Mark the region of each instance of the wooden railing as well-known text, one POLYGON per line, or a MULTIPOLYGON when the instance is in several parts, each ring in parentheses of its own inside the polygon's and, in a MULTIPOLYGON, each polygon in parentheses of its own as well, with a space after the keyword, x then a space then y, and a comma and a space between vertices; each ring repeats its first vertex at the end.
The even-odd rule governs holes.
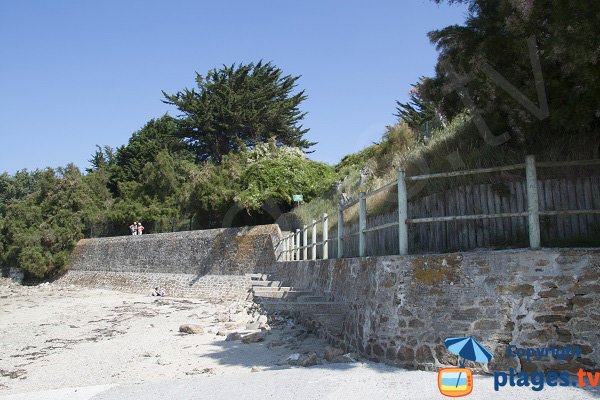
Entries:
MULTIPOLYGON (((560 210, 548 210, 540 211, 539 202, 537 172, 537 168, 547 168, 600 165, 600 159, 590 160, 555 162, 536 162, 534 155, 526 156, 525 163, 496 167, 411 176, 406 176, 404 171, 399 171, 397 180, 370 192, 361 192, 358 199, 338 206, 337 239, 337 251, 336 258, 344 258, 344 240, 353 235, 358 235, 358 255, 362 257, 368 255, 366 235, 370 232, 394 227, 398 228, 398 253, 402 255, 409 254, 408 232, 410 224, 421 224, 454 221, 483 220, 519 217, 527 217, 529 247, 535 249, 541 246, 540 229, 540 216, 591 214, 600 215, 600 208, 560 210), (411 182, 518 170, 525 170, 525 183, 527 207, 526 211, 479 214, 411 218, 408 214, 407 182, 411 182), (397 186, 398 221, 367 227, 367 199, 375 195, 397 186), (359 209, 358 217, 359 223, 358 232, 345 234, 344 211, 357 204, 359 209)), ((329 227, 327 214, 323 214, 319 222, 315 220, 310 224, 283 238, 283 250, 280 257, 281 261, 304 260, 310 259, 317 259, 319 245, 321 258, 325 259, 329 258, 328 243, 333 240, 328 238, 329 227), (322 224, 322 239, 317 241, 317 223, 322 224), (308 241, 308 229, 312 230, 311 241, 308 241)))

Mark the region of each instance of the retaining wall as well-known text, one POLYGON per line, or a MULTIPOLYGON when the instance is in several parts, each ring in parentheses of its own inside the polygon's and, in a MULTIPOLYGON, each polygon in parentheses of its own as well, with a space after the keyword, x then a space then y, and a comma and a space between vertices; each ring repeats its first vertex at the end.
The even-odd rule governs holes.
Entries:
POLYGON ((276 248, 282 234, 276 224, 253 227, 230 228, 146 235, 140 236, 127 236, 81 240, 73 250, 70 269, 66 275, 59 279, 59 283, 98 287, 141 293, 147 293, 157 286, 163 288, 168 295, 203 298, 213 301, 221 301, 245 298, 250 287, 250 279, 243 274, 260 270, 276 261, 276 248))
POLYGON ((443 340, 448 337, 472 335, 494 353, 494 359, 489 365, 489 369, 504 370, 511 367, 527 370, 544 369, 577 371, 580 367, 588 370, 597 369, 600 364, 600 249, 542 249, 475 252, 417 256, 392 256, 275 263, 270 270, 279 279, 293 286, 312 289, 332 300, 349 302, 350 310, 344 324, 344 344, 374 359, 401 366, 431 370, 458 363, 443 345, 443 340), (554 359, 534 362, 506 356, 508 346, 530 347, 565 346, 569 344, 580 346, 582 353, 579 359, 564 361, 554 359))

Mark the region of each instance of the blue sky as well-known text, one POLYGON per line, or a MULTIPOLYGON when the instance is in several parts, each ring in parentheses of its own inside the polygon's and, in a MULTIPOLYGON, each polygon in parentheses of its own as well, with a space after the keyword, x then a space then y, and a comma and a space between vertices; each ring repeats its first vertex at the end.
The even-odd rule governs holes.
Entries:
POLYGON ((379 1, 374 2, 347 0, 339 1, 189 1, 23 1, 0 1, 0 172, 60 166, 72 162, 85 169, 96 144, 115 147, 126 143, 131 135, 150 119, 165 114, 177 115, 177 110, 161 102, 163 90, 171 93, 194 85, 195 70, 201 73, 224 64, 264 60, 273 62, 289 74, 302 76, 298 85, 309 97, 302 107, 308 114, 303 126, 310 128, 308 139, 319 142, 310 158, 334 164, 345 154, 364 148, 380 138, 385 126, 394 122, 395 100, 405 100, 410 87, 420 76, 432 74, 437 54, 425 35, 428 31, 465 21, 466 9, 460 6, 437 5, 427 0, 379 1))

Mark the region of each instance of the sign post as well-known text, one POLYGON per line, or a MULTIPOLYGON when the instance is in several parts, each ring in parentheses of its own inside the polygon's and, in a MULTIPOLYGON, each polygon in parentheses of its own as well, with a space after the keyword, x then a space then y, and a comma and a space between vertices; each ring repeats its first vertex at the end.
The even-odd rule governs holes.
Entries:
POLYGON ((293 201, 297 203, 297 207, 302 201, 303 203, 303 195, 301 194, 294 194, 292 197, 293 201))

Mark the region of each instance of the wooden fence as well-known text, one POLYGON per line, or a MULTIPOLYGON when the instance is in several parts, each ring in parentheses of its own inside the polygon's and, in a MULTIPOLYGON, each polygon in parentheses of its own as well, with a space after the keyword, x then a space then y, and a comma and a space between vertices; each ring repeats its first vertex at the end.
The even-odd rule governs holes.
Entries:
POLYGON ((503 167, 406 177, 400 171, 398 180, 370 193, 362 193, 357 201, 341 206, 338 211, 338 225, 328 230, 328 219, 326 215, 311 225, 312 234, 310 242, 306 234, 308 227, 284 238, 284 249, 280 260, 294 260, 339 257, 461 251, 482 248, 497 248, 553 246, 568 246, 574 243, 596 245, 600 242, 600 175, 567 178, 537 179, 537 169, 548 167, 568 167, 578 165, 600 165, 600 160, 553 163, 535 163, 533 156, 528 156, 526 163, 503 167), (529 169, 523 178, 516 174, 511 175, 511 180, 500 185, 483 184, 465 185, 410 201, 406 197, 406 182, 523 169, 529 169), (378 193, 398 188, 399 211, 369 216, 367 212, 368 198, 378 193), (344 211, 351 207, 359 207, 359 222, 351 224, 344 223, 344 211), (317 223, 322 223, 325 237, 315 235, 317 223))

